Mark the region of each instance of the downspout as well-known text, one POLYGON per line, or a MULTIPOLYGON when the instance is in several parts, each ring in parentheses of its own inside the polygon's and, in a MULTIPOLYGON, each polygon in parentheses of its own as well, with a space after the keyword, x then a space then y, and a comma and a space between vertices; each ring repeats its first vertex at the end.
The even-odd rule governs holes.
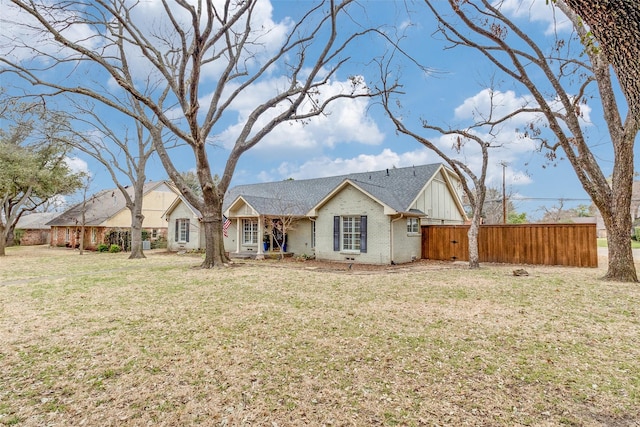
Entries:
POLYGON ((393 233, 394 228, 393 226, 396 221, 401 220, 404 216, 405 215, 401 213, 399 217, 391 220, 390 225, 390 260, 393 264, 394 246, 394 231, 393 233))

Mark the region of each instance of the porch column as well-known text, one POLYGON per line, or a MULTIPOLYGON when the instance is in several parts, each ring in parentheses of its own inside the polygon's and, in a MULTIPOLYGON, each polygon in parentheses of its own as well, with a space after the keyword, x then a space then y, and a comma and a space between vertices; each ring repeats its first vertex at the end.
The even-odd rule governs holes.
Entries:
POLYGON ((263 248, 263 232, 264 232, 263 228, 264 228, 263 218, 260 214, 258 217, 258 250, 256 256, 256 260, 261 260, 265 259, 263 248))
POLYGON ((236 218, 236 253, 240 254, 240 240, 241 232, 240 228, 241 226, 241 222, 240 218, 236 218))

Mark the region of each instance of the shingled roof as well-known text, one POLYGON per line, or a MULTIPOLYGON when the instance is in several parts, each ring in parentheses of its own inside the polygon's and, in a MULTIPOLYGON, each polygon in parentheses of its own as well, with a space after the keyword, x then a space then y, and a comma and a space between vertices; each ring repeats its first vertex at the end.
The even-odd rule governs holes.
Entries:
POLYGON ((38 229, 43 230, 49 230, 50 226, 46 224, 59 214, 56 212, 47 212, 43 213, 32 213, 25 215, 21 216, 16 225, 16 229, 30 230, 28 229, 34 230, 38 229))
MULTIPOLYGON (((124 197, 118 188, 99 191, 86 201, 85 212, 85 226, 99 226, 107 220, 111 218, 126 208, 126 202, 124 197)), ((50 226, 76 226, 82 219, 83 203, 79 202, 46 224, 50 226)), ((167 181, 150 181, 144 184, 143 191, 143 195, 145 195, 167 181)), ((128 194, 133 198, 133 187, 129 186, 127 189, 128 194)))
POLYGON ((223 211, 227 210, 240 196, 262 215, 274 215, 282 212, 273 212, 275 199, 281 207, 284 203, 291 206, 289 214, 303 216, 312 209, 341 184, 348 181, 365 191, 374 198, 398 212, 409 212, 411 205, 424 187, 443 166, 440 162, 434 164, 357 173, 321 178, 301 180, 290 180, 237 186, 229 190, 226 196, 223 211))

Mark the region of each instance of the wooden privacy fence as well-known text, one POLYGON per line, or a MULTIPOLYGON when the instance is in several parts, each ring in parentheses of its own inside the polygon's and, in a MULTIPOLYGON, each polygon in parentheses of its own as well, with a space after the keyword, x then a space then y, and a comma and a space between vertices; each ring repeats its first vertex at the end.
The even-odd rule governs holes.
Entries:
MULTIPOLYGON (((590 224, 531 224, 485 225, 480 226, 478 239, 479 261, 518 264, 561 265, 583 267, 598 267, 596 228, 595 224, 590 224)), ((422 257, 426 259, 468 261, 468 225, 449 226, 445 225, 422 225, 422 257)))

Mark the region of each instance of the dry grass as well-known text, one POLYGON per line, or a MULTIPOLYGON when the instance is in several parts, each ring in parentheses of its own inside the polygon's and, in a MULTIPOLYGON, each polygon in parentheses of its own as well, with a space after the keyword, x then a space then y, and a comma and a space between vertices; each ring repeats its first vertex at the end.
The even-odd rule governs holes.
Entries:
POLYGON ((245 262, 228 269, 205 271, 193 268, 200 260, 185 256, 150 254, 146 260, 127 260, 125 254, 85 254, 59 249, 8 248, 8 256, 0 260, 0 424, 25 426, 252 425, 420 426, 431 425, 639 426, 640 414, 640 285, 599 282, 604 270, 526 266, 531 276, 513 277, 513 266, 485 266, 477 272, 458 265, 418 263, 408 268, 345 271, 343 267, 291 262, 245 262))

